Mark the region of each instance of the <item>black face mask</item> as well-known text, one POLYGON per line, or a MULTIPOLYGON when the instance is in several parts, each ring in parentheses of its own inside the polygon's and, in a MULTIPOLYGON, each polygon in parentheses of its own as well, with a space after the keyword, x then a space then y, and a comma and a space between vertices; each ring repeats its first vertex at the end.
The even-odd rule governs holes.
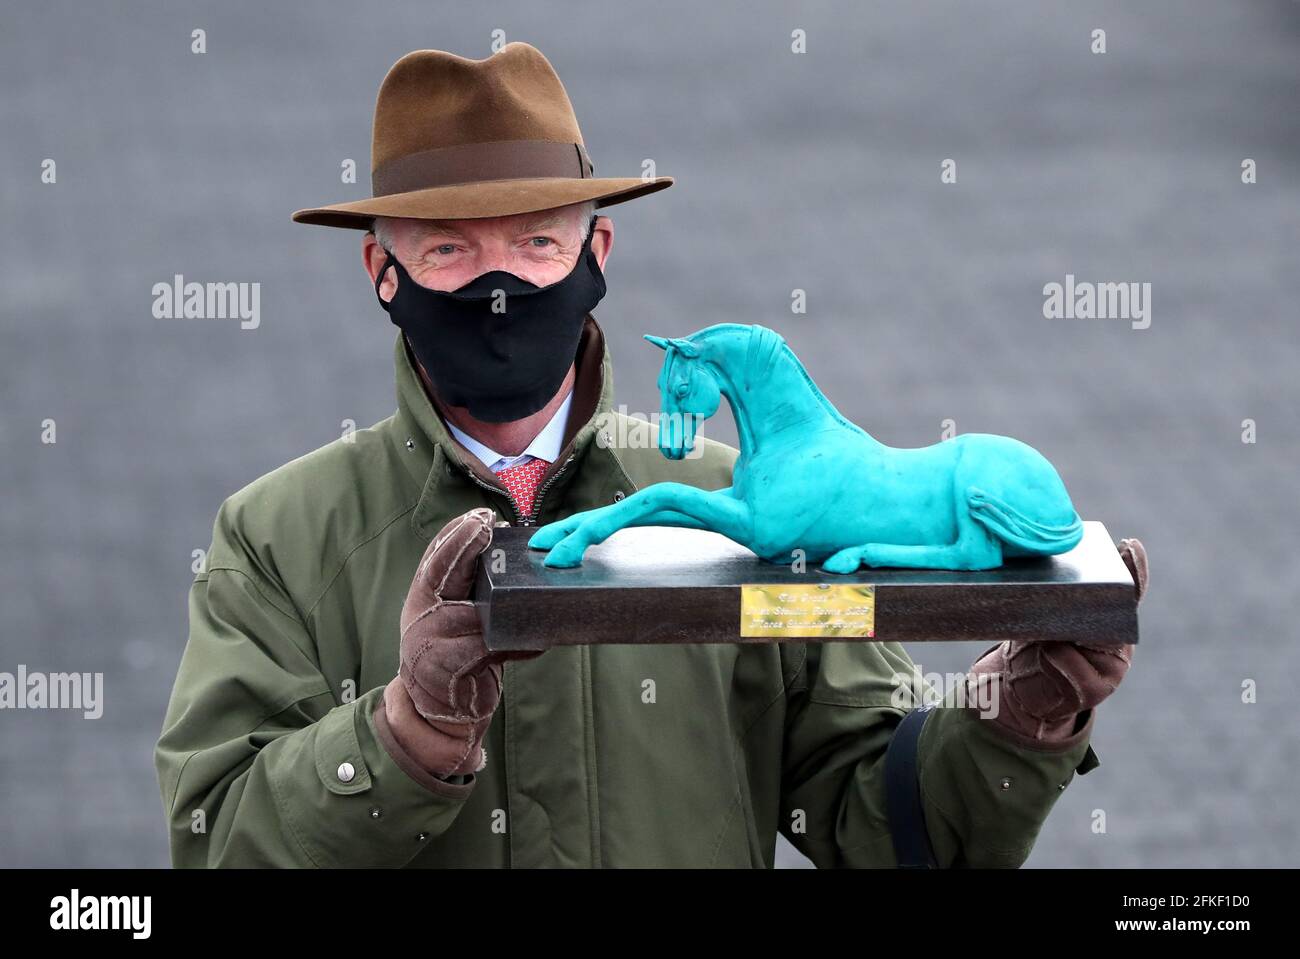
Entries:
POLYGON ((488 422, 518 421, 542 409, 556 394, 575 358, 586 315, 606 293, 605 281, 591 248, 595 217, 573 270, 559 281, 541 288, 505 270, 484 273, 453 292, 435 291, 417 284, 390 251, 376 281, 376 294, 389 265, 395 269, 399 287, 390 302, 379 301, 401 331, 440 397, 450 405, 467 407, 472 417, 488 422))

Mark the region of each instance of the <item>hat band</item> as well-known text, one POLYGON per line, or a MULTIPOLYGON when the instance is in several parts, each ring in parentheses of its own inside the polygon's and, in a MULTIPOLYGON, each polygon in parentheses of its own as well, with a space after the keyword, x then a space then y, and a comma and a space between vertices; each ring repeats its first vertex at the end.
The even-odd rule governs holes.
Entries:
POLYGON ((372 171, 372 191, 375 197, 488 180, 539 178, 590 178, 595 170, 582 144, 535 140, 510 140, 474 143, 431 149, 393 159, 372 171))

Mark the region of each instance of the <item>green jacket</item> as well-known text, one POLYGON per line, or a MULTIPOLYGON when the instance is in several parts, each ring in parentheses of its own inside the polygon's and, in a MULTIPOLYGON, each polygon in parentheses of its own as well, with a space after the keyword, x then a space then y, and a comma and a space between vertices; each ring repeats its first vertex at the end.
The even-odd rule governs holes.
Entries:
MULTIPOLYGON (((482 504, 515 523, 520 519, 488 470, 450 435, 430 404, 399 336, 396 350, 397 414, 277 469, 230 497, 219 510, 206 563, 190 591, 190 633, 155 754, 175 866, 452 867, 773 866, 778 830, 818 866, 894 866, 880 770, 891 733, 904 714, 894 699, 897 673, 916 691, 913 664, 901 645, 885 642, 556 647, 534 660, 506 663, 502 701, 485 739, 487 766, 462 784, 422 785, 403 771, 377 741, 372 713, 398 667, 398 618, 412 575, 429 540, 449 519, 482 504), (654 702, 643 701, 644 680, 654 679, 654 702)), ((929 831, 940 865, 1016 866, 1024 861, 1048 812, 1073 775, 1097 764, 1088 742, 1093 716, 1068 744, 1043 751, 1012 744, 968 709, 937 708, 926 722, 918 747, 920 786, 929 831)), ((611 363, 601 330, 590 317, 584 332, 566 445, 538 499, 538 524, 613 501, 650 483, 672 480, 711 489, 728 486, 736 449, 704 438, 699 458, 669 462, 654 446, 597 442, 630 422, 612 409, 611 363)))

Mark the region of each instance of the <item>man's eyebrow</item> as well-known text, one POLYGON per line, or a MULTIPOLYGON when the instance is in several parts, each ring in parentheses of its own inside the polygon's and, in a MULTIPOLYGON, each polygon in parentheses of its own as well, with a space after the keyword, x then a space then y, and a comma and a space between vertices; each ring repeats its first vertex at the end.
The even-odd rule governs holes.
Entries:
POLYGON ((449 235, 464 239, 464 234, 448 224, 434 220, 426 221, 426 235, 449 235))
MULTIPOLYGON (((561 225, 565 219, 563 215, 554 213, 524 221, 518 228, 517 233, 533 232, 550 227, 561 225)), ((442 235, 466 239, 464 234, 449 224, 435 220, 427 220, 424 233, 426 237, 442 235)))
POLYGON ((518 232, 529 232, 561 224, 565 218, 559 214, 550 214, 539 218, 526 220, 518 232))

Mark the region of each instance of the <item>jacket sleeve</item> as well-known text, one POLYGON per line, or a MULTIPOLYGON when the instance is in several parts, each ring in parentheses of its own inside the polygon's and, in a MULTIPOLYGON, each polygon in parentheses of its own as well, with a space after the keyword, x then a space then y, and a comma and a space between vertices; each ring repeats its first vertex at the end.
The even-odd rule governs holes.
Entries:
POLYGON ((315 644, 289 596, 259 564, 214 539, 208 569, 197 577, 190 592, 190 632, 155 753, 173 864, 179 867, 228 866, 402 867, 451 825, 474 787, 472 775, 461 784, 408 775, 381 746, 372 715, 383 694, 383 687, 368 690, 349 702, 340 702, 342 690, 332 690, 318 667, 315 644))
MULTIPOLYGON (((894 731, 908 710, 933 697, 905 650, 898 643, 830 643, 793 644, 783 655, 802 657, 788 686, 783 769, 781 832, 818 867, 896 867, 885 796, 884 759, 894 731)), ((961 706, 953 689, 926 719, 917 747, 917 766, 926 828, 940 867, 1018 867, 1028 857, 1043 821, 1076 771, 1085 772, 1099 764, 1088 743, 1094 714, 1091 710, 1069 741, 1037 750, 1011 742, 973 707, 961 706)))

